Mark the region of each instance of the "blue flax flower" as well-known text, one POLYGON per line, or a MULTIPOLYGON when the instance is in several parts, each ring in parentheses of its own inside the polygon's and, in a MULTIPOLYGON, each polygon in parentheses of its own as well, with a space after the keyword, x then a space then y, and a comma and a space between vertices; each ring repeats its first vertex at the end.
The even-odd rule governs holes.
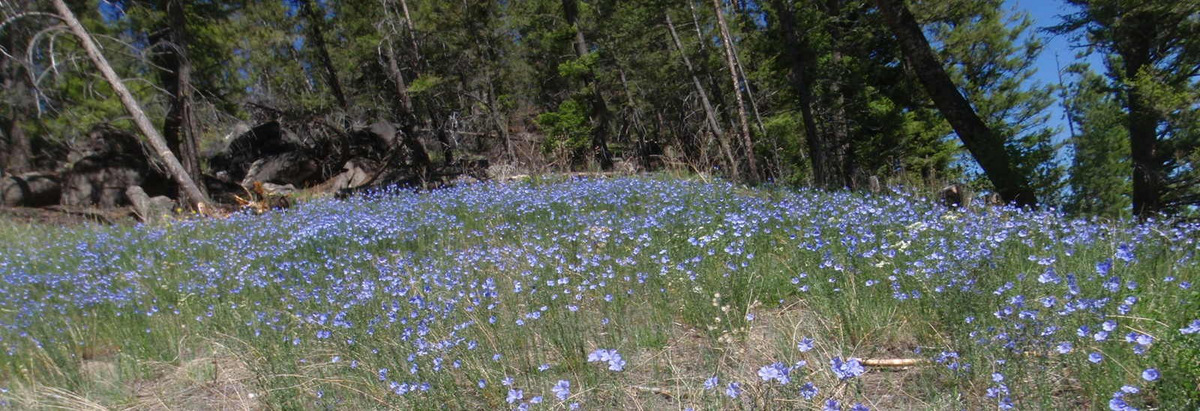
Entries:
POLYGON ((853 358, 843 361, 841 357, 836 357, 830 360, 832 370, 839 379, 845 380, 859 376, 866 371, 858 359, 853 358))

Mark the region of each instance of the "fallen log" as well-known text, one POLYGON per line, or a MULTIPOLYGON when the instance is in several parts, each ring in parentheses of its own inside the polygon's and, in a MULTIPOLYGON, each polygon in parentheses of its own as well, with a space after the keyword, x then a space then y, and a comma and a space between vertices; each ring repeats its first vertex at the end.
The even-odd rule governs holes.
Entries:
POLYGON ((895 358, 893 359, 863 359, 859 361, 863 366, 876 367, 907 367, 933 364, 931 360, 920 358, 895 358))

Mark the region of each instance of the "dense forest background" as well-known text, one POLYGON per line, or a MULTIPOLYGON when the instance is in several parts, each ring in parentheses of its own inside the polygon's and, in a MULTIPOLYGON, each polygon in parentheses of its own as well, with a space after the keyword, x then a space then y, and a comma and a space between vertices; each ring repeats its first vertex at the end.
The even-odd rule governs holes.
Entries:
MULTIPOLYGON (((1166 213, 1193 214, 1200 197, 1200 2, 1193 0, 1067 0, 1061 18, 1053 27, 1035 27, 1030 16, 997 0, 680 0, 676 1, 556 0, 485 1, 405 0, 66 0, 185 168, 198 181, 207 170, 203 159, 226 148, 228 140, 267 120, 335 139, 379 121, 395 124, 408 165, 452 164, 481 159, 524 172, 668 168, 716 174, 745 183, 777 182, 834 189, 858 189, 873 181, 936 186, 960 182, 1023 204, 1048 204, 1075 213, 1115 217, 1166 213), (1079 54, 1062 67, 1054 85, 1034 81, 1035 60, 1048 35, 1069 36, 1079 54), (1068 130, 1059 130, 1050 119, 1053 105, 1064 111, 1068 130)), ((99 124, 135 131, 130 115, 67 28, 51 0, 0 0, 0 94, 0 167, 10 173, 69 168, 68 148, 99 124)))

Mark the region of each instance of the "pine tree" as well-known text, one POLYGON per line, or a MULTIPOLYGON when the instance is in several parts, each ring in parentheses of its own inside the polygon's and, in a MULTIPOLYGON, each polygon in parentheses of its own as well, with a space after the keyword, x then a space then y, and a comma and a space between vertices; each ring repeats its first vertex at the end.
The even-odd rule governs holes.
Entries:
POLYGON ((1078 74, 1078 79, 1066 93, 1069 120, 1076 124, 1076 134, 1071 137, 1073 157, 1069 182, 1071 192, 1066 210, 1076 213, 1118 217, 1129 214, 1130 208, 1130 175, 1128 131, 1125 127, 1121 103, 1111 91, 1105 78, 1085 67, 1073 67, 1072 71, 1078 74))
POLYGON ((1200 146, 1200 136, 1196 125, 1200 87, 1197 71, 1200 66, 1200 27, 1200 2, 1167 0, 1130 1, 1124 0, 1068 0, 1079 12, 1064 16, 1062 24, 1053 29, 1058 33, 1073 33, 1079 43, 1085 43, 1106 54, 1110 87, 1123 103, 1131 157, 1133 213, 1140 217, 1149 217, 1161 211, 1179 210, 1200 202, 1200 180, 1195 172, 1197 150, 1200 146))
POLYGON ((1037 70, 1034 66, 1042 48, 1040 41, 1031 33, 1032 19, 1028 13, 1004 11, 1004 1, 952 0, 920 3, 915 11, 931 33, 931 41, 939 45, 939 52, 949 75, 994 133, 1004 140, 1006 148, 1019 173, 1030 178, 1032 188, 1043 203, 1057 203, 1063 188, 1064 170, 1053 161, 1058 147, 1051 140, 1058 131, 1048 126, 1048 107, 1054 103, 1054 88, 1031 80, 1037 70))
POLYGON ((1036 195, 1030 187, 1028 177, 1020 173, 1006 151, 1002 137, 996 134, 980 117, 977 111, 955 86, 930 45, 916 20, 904 2, 900 0, 875 0, 887 24, 899 42, 912 69, 942 114, 953 127, 967 149, 978 163, 1004 201, 1015 203, 1020 206, 1031 206, 1037 203, 1036 195))

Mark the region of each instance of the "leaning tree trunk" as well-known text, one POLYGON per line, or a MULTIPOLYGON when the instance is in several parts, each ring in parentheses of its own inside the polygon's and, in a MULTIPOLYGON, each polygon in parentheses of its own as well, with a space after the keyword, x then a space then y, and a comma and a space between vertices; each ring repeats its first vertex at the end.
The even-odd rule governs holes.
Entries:
POLYGON ((192 64, 188 54, 189 38, 186 14, 181 0, 163 0, 162 5, 167 14, 169 24, 165 31, 166 35, 158 43, 162 48, 158 64, 164 68, 161 75, 163 85, 170 97, 169 108, 164 120, 163 128, 163 136, 172 152, 176 153, 184 169, 194 181, 201 181, 201 174, 196 129, 193 113, 192 100, 193 92, 191 84, 192 64))
POLYGON ((180 187, 186 200, 198 211, 206 211, 209 200, 190 177, 182 165, 171 151, 167 144, 102 54, 90 36, 63 0, 51 0, 59 16, 78 39, 90 59, 113 89, 131 116, 138 129, 145 135, 150 145, 163 162, 172 177, 180 187))
MULTIPOLYGON (((407 52, 416 77, 429 69, 427 61, 422 57, 417 40, 417 31, 406 1, 399 0, 398 4, 400 9, 402 26, 409 41, 407 52)), ((453 149, 445 125, 447 116, 441 115, 438 104, 426 104, 428 118, 424 121, 440 145, 443 156, 442 160, 444 165, 449 165, 453 163, 454 159, 453 149)), ((416 111, 408 92, 391 39, 387 39, 387 50, 389 54, 388 71, 396 83, 400 100, 403 104, 401 118, 406 116, 413 122, 414 128, 417 121, 416 111)), ((415 128, 408 132, 405 143, 413 152, 417 160, 427 166, 433 163, 425 146, 412 132, 415 128)), ((390 3, 391 8, 395 8, 396 4, 390 3)), ((395 13, 388 11, 389 17, 395 13)))
POLYGON ((964 145, 981 167, 1003 200, 1021 206, 1036 206, 1036 197, 1030 186, 1028 178, 1018 171, 1009 157, 1002 140, 982 120, 952 82, 928 42, 915 18, 907 8, 903 0, 875 0, 888 25, 897 38, 908 62, 937 107, 958 135, 964 145))
POLYGON ((299 11, 307 21, 309 30, 309 36, 317 53, 325 75, 326 81, 332 93, 340 108, 344 110, 348 109, 348 103, 323 36, 323 28, 324 20, 323 16, 318 14, 314 8, 311 0, 299 0, 299 11))
MULTIPOLYGON (((612 154, 608 147, 611 118, 611 112, 600 90, 594 73, 589 69, 584 82, 586 87, 590 89, 590 117, 594 124, 591 143, 596 159, 603 170, 610 170, 613 166, 612 154)), ((589 49, 581 26, 578 21, 578 5, 577 0, 562 0, 563 9, 567 24, 575 29, 574 48, 578 57, 582 58, 589 54, 589 49)))
POLYGON ((638 133, 637 142, 637 151, 640 164, 644 170, 650 170, 650 162, 649 151, 645 139, 646 131, 640 119, 640 114, 634 99, 633 92, 628 82, 625 70, 618 65, 618 70, 629 112, 629 119, 633 124, 633 128, 638 133))
POLYGON ((403 74, 400 70, 391 41, 386 40, 386 68, 395 87, 396 97, 393 101, 393 107, 401 126, 401 141, 410 152, 414 165, 424 174, 428 172, 431 160, 425 147, 416 134, 416 117, 413 111, 411 100, 403 74))
POLYGON ((748 181, 754 181, 760 177, 755 158, 756 156, 749 128, 748 121, 742 94, 742 83, 738 74, 733 41, 730 35, 719 0, 712 0, 719 26, 720 36, 723 40, 727 62, 733 84, 733 91, 736 97, 737 111, 741 128, 741 134, 749 170, 748 181))
MULTIPOLYGON (((711 37, 706 36, 703 30, 698 11, 694 2, 689 0, 687 3, 697 39, 699 59, 702 62, 709 61, 707 44, 711 41, 711 37)), ((727 139, 719 139, 720 147, 728 161, 733 180, 740 181, 740 167, 731 147, 732 136, 727 139)), ((719 105, 725 101, 719 80, 710 73, 705 72, 705 76, 712 94, 712 101, 719 105)), ((721 124, 734 123, 726 110, 716 111, 721 118, 721 124)))
MULTIPOLYGON (((719 143, 727 153, 731 153, 726 139, 716 113, 701 82, 696 70, 688 57, 668 12, 665 17, 668 29, 673 41, 690 76, 705 112, 707 122, 719 143)), ((736 161, 730 154, 728 160, 732 177, 736 180, 740 178, 739 173, 739 168, 736 161)))

